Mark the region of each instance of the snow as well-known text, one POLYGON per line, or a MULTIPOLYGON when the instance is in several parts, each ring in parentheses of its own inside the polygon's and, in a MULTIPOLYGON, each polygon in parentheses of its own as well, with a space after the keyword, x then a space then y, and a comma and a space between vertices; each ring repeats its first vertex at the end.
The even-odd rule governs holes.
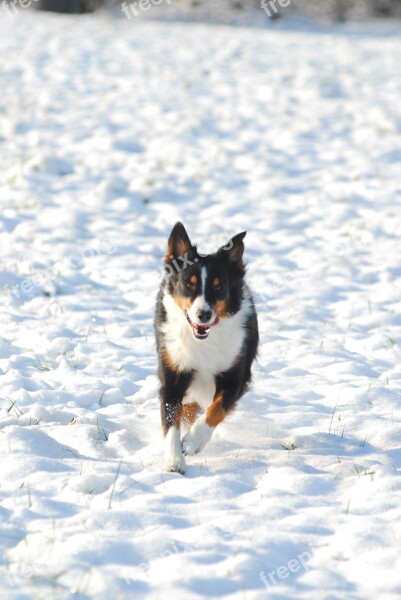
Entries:
POLYGON ((401 482, 401 389, 400 140, 400 29, 383 30, 352 27, 326 30, 260 29, 118 20, 108 16, 66 17, 22 11, 13 21, 3 16, 0 25, 0 184, 1 288, 0 339, 0 517, 0 595, 7 599, 50 598, 148 598, 253 600, 272 599, 395 599, 401 596, 401 482), (206 253, 245 229, 248 281, 256 297, 262 341, 252 389, 202 453, 189 459, 187 476, 162 472, 163 452, 157 393, 156 360, 152 324, 154 300, 162 273, 161 261, 170 229, 179 218, 206 253))

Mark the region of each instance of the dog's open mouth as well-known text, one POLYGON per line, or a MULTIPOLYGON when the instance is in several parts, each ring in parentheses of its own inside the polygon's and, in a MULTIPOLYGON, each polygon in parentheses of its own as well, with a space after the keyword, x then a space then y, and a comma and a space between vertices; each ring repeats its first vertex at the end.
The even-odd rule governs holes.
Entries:
POLYGON ((205 339, 208 337, 210 329, 215 326, 219 323, 219 319, 218 315, 213 323, 207 325, 203 325, 192 322, 187 312, 185 311, 186 318, 193 331, 194 335, 197 339, 205 339))

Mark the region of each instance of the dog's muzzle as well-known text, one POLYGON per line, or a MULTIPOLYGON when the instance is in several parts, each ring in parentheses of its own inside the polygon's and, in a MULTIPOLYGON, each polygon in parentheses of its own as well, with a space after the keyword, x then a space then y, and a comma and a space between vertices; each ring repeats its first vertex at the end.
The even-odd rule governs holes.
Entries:
POLYGON ((218 324, 220 320, 218 316, 216 318, 214 322, 210 324, 206 325, 194 323, 190 318, 187 312, 185 311, 186 318, 193 331, 194 335, 197 339, 205 339, 208 337, 210 329, 218 324))

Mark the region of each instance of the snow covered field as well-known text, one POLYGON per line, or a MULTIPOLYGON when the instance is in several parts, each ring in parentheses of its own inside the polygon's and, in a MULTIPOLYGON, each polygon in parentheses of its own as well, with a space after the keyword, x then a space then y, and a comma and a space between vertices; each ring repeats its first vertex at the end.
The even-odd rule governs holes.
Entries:
POLYGON ((378 30, 284 31, 118 21, 105 16, 65 17, 21 11, 19 18, 0 22, 0 239, 1 243, 0 382, 0 597, 7 599, 215 599, 236 600, 289 599, 393 599, 401 597, 401 258, 401 125, 400 30, 386 34, 378 30), (167 236, 176 219, 181 219, 204 252, 211 251, 245 228, 249 281, 256 297, 262 340, 253 389, 243 398, 236 414, 223 424, 206 450, 188 461, 187 476, 164 473, 152 318, 167 236))

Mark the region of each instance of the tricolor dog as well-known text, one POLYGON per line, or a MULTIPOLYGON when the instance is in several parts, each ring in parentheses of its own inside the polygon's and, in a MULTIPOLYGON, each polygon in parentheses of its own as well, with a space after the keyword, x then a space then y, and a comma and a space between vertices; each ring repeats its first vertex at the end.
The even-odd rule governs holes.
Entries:
POLYGON ((155 320, 155 328, 159 365, 161 416, 165 442, 165 469, 174 472, 185 473, 184 455, 191 455, 201 451, 210 439, 214 430, 235 407, 239 399, 246 391, 251 381, 251 366, 256 356, 259 341, 257 318, 253 299, 244 279, 246 270, 243 260, 245 231, 236 235, 215 253, 207 256, 199 254, 196 246, 192 244, 183 225, 179 222, 174 227, 170 236, 164 262, 166 273, 158 293, 155 320), (188 430, 181 441, 181 424, 188 430))

